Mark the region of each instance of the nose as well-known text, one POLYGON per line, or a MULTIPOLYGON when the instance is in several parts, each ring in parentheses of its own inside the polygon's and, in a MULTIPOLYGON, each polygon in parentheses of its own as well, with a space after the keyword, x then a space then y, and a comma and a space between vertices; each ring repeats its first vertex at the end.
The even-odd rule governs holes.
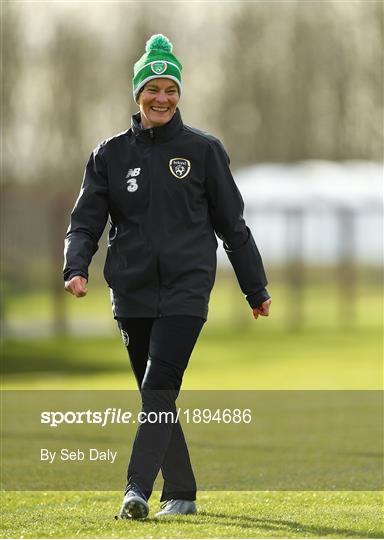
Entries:
POLYGON ((166 103, 168 100, 168 98, 165 92, 159 92, 156 96, 156 102, 161 103, 166 103))

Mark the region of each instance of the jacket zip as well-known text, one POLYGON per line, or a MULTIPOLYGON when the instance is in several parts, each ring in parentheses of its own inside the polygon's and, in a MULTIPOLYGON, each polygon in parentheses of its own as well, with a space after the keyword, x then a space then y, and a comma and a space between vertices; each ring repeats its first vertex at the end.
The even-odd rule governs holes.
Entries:
MULTIPOLYGON (((159 256, 156 257, 156 262, 158 278, 159 287, 158 292, 158 301, 157 312, 157 316, 160 317, 162 316, 161 309, 161 291, 162 283, 160 267, 160 263, 159 256)), ((150 138, 152 142, 152 145, 154 142, 154 133, 152 128, 149 129, 150 138)))
POLYGON ((157 269, 159 285, 158 294, 158 299, 157 316, 160 317, 162 316, 161 307, 161 293, 162 283, 160 267, 160 261, 158 255, 156 259, 157 263, 157 269))

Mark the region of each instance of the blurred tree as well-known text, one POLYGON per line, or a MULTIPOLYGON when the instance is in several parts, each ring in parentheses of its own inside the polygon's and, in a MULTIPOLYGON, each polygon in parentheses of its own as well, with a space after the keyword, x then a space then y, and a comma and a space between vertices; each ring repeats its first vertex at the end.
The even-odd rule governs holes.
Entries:
POLYGON ((88 61, 91 56, 97 53, 97 45, 76 29, 61 22, 57 25, 53 41, 48 51, 48 66, 50 66, 50 90, 52 97, 44 124, 44 138, 48 149, 53 146, 48 141, 55 141, 55 152, 42 165, 42 178, 49 184, 51 261, 51 285, 53 305, 53 329, 56 334, 66 333, 66 322, 64 296, 62 277, 60 270, 63 263, 63 240, 68 220, 68 208, 73 205, 67 185, 79 178, 79 172, 83 166, 83 157, 79 151, 79 143, 83 135, 84 104, 89 98, 89 83, 87 75, 88 61))
MULTIPOLYGON (((79 29, 69 27, 62 22, 57 27, 54 40, 49 50, 48 66, 52 66, 51 92, 54 97, 48 117, 49 121, 47 138, 55 137, 58 153, 55 159, 43 173, 43 177, 49 184, 51 203, 51 278, 54 312, 53 323, 55 332, 61 334, 66 332, 66 321, 63 284, 60 270, 63 262, 63 240, 69 217, 69 212, 75 202, 73 190, 77 194, 80 188, 81 173, 85 165, 84 155, 79 150, 80 143, 91 144, 84 141, 84 123, 88 121, 92 126, 93 118, 87 114, 98 106, 104 106, 103 114, 108 114, 109 107, 113 101, 109 95, 110 87, 103 87, 107 81, 104 77, 100 80, 94 72, 95 68, 102 72, 106 70, 111 73, 111 77, 120 80, 126 77, 126 69, 122 68, 127 64, 126 52, 130 48, 121 43, 121 52, 110 63, 102 49, 102 45, 94 36, 86 35, 79 29), (95 64, 91 59, 101 59, 95 64)), ((142 44, 147 33, 146 24, 137 24, 135 32, 138 43, 142 44)), ((120 92, 124 92, 126 86, 121 84, 120 92)), ((104 137, 113 135, 115 130, 104 137)))
MULTIPOLYGON (((1 189, 1 220, 2 240, 6 239, 9 233, 4 217, 5 196, 7 188, 14 183, 15 177, 8 150, 11 144, 8 137, 11 127, 15 122, 15 115, 13 90, 20 76, 20 42, 22 37, 18 18, 11 4, 2 2, 0 11, 1 45, 1 74, 2 82, 0 91, 1 125, 0 141, 1 149, 0 153, 1 189)), ((2 256, 1 261, 0 311, 0 325, 2 332, 6 330, 6 316, 7 296, 12 283, 12 264, 2 256)), ((2 241, 2 254, 5 242, 2 241)))
POLYGON ((8 152, 10 143, 8 136, 10 128, 15 122, 15 110, 14 89, 20 77, 21 51, 20 45, 22 40, 21 30, 17 14, 10 3, 2 3, 0 15, 1 19, 1 68, 2 72, 1 97, 1 162, 2 185, 12 183, 15 179, 12 164, 8 158, 9 154, 8 152))
POLYGON ((220 62, 226 74, 225 85, 221 95, 216 121, 231 151, 234 165, 243 165, 257 161, 292 161, 304 159, 364 159, 381 160, 383 87, 382 70, 382 37, 383 3, 318 3, 256 4, 250 9, 248 3, 242 2, 228 25, 233 38, 220 62))
MULTIPOLYGON (((53 294, 54 327, 59 334, 66 329, 61 275, 63 240, 70 210, 78 193, 85 163, 92 149, 102 140, 129 127, 130 116, 137 108, 131 97, 132 64, 142 55, 145 42, 151 34, 161 32, 170 37, 184 66, 184 87, 181 105, 184 121, 221 137, 229 151, 233 168, 262 161, 291 161, 310 158, 382 160, 383 76, 382 56, 384 3, 379 2, 246 2, 206 3, 203 10, 200 3, 176 3, 171 6, 163 2, 95 3, 90 10, 87 2, 61 3, 2 2, 2 56, 3 68, 2 103, 2 160, 4 214, 10 224, 3 235, 4 273, 16 288, 32 286, 36 289, 50 283, 53 294)), ((100 269, 104 252, 101 248, 93 266, 100 269)))

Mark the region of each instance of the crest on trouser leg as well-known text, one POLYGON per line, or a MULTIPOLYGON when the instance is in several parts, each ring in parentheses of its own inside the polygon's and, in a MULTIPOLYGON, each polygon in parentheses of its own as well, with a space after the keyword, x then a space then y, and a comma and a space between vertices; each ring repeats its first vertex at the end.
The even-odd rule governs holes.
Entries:
POLYGON ((121 334, 123 341, 124 345, 127 347, 128 347, 129 341, 129 337, 128 333, 124 330, 121 330, 121 334))

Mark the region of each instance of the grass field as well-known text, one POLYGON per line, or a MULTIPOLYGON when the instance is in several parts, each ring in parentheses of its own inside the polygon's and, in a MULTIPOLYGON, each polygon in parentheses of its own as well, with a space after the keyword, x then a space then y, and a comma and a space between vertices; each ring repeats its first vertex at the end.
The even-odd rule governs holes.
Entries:
POLYGON ((198 498, 199 515, 195 516, 180 516, 161 520, 152 519, 158 508, 157 499, 158 493, 154 493, 149 519, 140 522, 115 520, 114 516, 120 506, 120 494, 112 492, 22 492, 3 495, 3 537, 38 538, 242 538, 381 538, 384 533, 382 525, 382 499, 378 493, 362 492, 347 493, 313 492, 200 492, 198 498))
MULTIPOLYGON (((381 492, 280 491, 198 492, 198 516, 178 517, 159 522, 151 518, 158 508, 158 492, 152 496, 150 518, 146 522, 116 521, 112 518, 119 509, 122 494, 115 492, 16 492, 2 492, 3 520, 3 538, 77 538, 228 538, 296 538, 380 538, 384 536, 381 492)), ((213 311, 213 325, 207 324, 192 356, 183 385, 184 389, 284 389, 373 390, 382 388, 382 330, 380 326, 380 302, 376 291, 372 288, 360 296, 358 314, 360 323, 350 328, 335 325, 337 306, 324 303, 324 291, 317 290, 311 295, 312 317, 303 331, 288 332, 282 323, 289 310, 279 308, 279 291, 274 296, 276 318, 248 322, 247 313, 239 308, 239 317, 231 318, 226 311, 213 311), (232 318, 236 324, 231 328, 232 318)), ((113 325, 111 337, 95 337, 7 340, 3 345, 4 370, 3 389, 134 389, 135 385, 117 329, 113 325)), ((19 299, 9 308, 15 324, 23 324, 23 301, 19 299)), ((36 298, 31 303, 31 312, 40 315, 36 298)), ((92 310, 101 308, 93 304, 92 310)), ((79 304, 82 311, 86 304, 79 304)), ((227 292, 227 300, 233 293, 227 292)))
MULTIPOLYGON (((379 328, 364 328, 352 331, 326 330, 313 329, 298 333, 281 330, 269 330, 265 320, 256 322, 253 327, 234 333, 226 331, 211 331, 205 328, 194 350, 183 383, 183 389, 345 389, 381 389, 382 379, 382 353, 381 332, 379 328)), ((115 389, 136 388, 129 364, 116 327, 114 338, 93 338, 8 341, 3 348, 4 367, 3 387, 10 389, 115 389)))

